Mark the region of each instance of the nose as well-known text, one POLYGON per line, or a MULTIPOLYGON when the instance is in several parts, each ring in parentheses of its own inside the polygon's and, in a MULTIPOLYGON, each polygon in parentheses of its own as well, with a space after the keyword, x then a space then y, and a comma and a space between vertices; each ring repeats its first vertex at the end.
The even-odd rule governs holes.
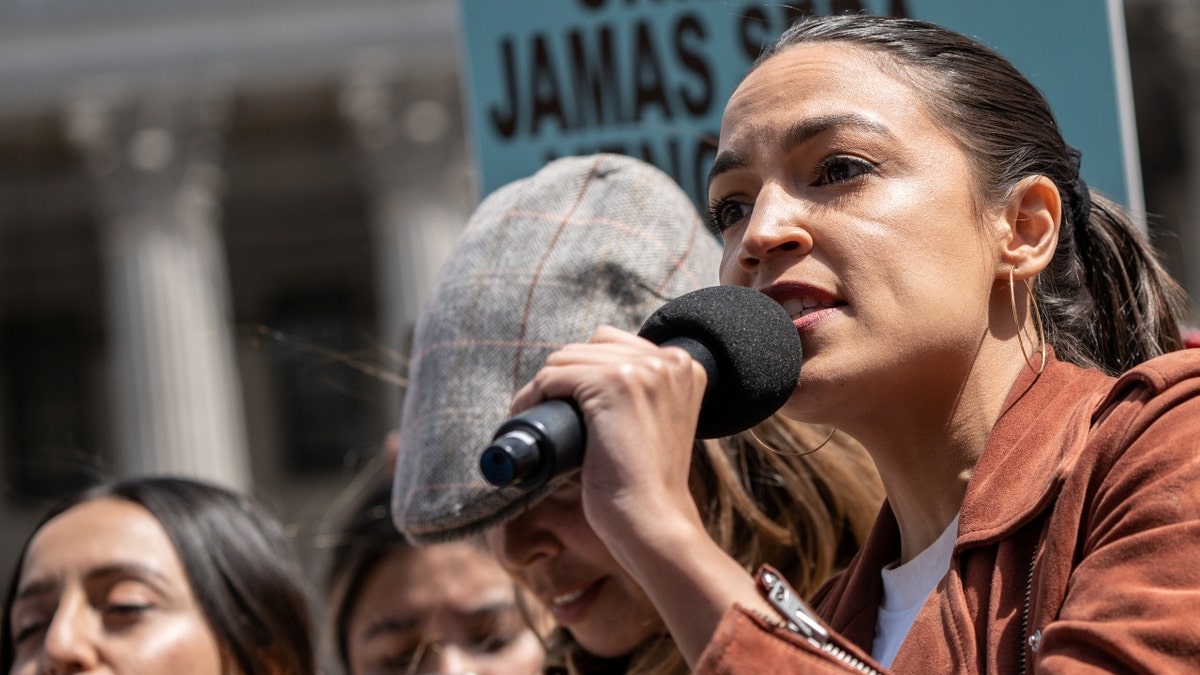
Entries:
POLYGON ((726 257, 732 256, 739 271, 753 275, 764 265, 780 259, 801 257, 810 253, 813 247, 813 239, 807 223, 807 212, 800 200, 789 194, 785 187, 774 183, 768 183, 760 190, 746 226, 742 231, 740 238, 733 242, 725 241, 726 257))
POLYGON ((563 550, 563 543, 554 530, 552 513, 548 509, 548 500, 540 503, 529 510, 489 531, 487 538, 493 554, 503 567, 512 572, 521 570, 553 558, 563 550))
POLYGON ((43 671, 49 675, 60 675, 84 672, 96 668, 98 660, 95 639, 95 618, 82 600, 64 599, 56 611, 44 635, 43 650, 43 657, 45 664, 43 671))

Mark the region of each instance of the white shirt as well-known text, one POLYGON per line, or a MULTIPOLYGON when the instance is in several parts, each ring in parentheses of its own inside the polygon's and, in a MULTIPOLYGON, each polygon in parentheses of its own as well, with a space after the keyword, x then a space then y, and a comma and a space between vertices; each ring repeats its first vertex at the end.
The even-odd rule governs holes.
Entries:
POLYGON ((877 617, 876 630, 872 648, 872 657, 885 667, 890 666, 922 606, 948 571, 959 522, 958 514, 935 542, 904 565, 892 564, 882 570, 883 596, 877 617))

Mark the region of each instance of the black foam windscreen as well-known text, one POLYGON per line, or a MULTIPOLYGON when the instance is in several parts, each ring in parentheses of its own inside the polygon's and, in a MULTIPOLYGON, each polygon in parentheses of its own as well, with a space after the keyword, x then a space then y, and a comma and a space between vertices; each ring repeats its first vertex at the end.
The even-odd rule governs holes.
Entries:
POLYGON ((698 438, 714 438, 738 433, 766 419, 787 401, 797 384, 802 362, 801 341, 791 318, 779 304, 759 291, 739 286, 717 286, 699 289, 674 299, 663 306, 643 324, 638 334, 660 345, 677 344, 687 349, 686 340, 702 342, 715 360, 721 382, 709 383, 700 413, 697 431, 698 438))

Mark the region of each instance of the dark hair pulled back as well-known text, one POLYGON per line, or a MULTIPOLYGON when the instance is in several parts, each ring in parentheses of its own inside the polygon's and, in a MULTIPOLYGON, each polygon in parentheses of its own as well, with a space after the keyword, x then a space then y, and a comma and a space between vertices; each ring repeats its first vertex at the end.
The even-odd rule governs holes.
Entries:
POLYGON ((978 42, 931 23, 902 18, 859 15, 808 17, 792 26, 762 53, 755 65, 793 46, 821 42, 841 43, 883 56, 878 65, 908 80, 930 113, 943 124, 968 155, 981 208, 1000 205, 1025 177, 1044 175, 1057 185, 1064 204, 1055 257, 1034 282, 1034 291, 1043 315, 1046 338, 1062 360, 1116 374, 1152 357, 1182 347, 1179 324, 1183 311, 1183 292, 1163 268, 1143 232, 1117 203, 1089 190, 1079 175, 1079 153, 1065 142, 1046 99, 1008 60, 978 42))

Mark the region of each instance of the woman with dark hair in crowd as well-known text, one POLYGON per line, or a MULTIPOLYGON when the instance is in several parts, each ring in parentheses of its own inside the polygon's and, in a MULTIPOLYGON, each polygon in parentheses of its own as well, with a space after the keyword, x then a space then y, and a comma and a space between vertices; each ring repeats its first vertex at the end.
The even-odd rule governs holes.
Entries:
POLYGON ((333 667, 348 675, 423 673, 474 673, 478 675, 531 675, 541 671, 544 655, 542 644, 518 603, 514 585, 480 540, 471 538, 414 548, 395 528, 389 514, 391 484, 385 480, 366 486, 351 503, 347 515, 334 527, 325 586, 326 608, 325 633, 333 667))
POLYGON ((249 498, 220 487, 182 478, 144 477, 104 485, 88 490, 51 510, 32 533, 20 557, 5 603, 0 648, 0 670, 14 674, 91 672, 99 669, 117 674, 178 674, 311 675, 315 672, 310 613, 303 577, 281 526, 249 498))
POLYGON ((691 666, 698 672, 993 672, 1188 672, 1200 662, 1200 458, 1200 351, 1180 349, 1181 296, 1139 230, 1117 204, 1090 191, 1079 175, 1080 155, 1064 142, 1046 100, 1009 62, 977 42, 932 24, 897 18, 855 15, 811 18, 789 28, 748 73, 727 103, 709 185, 712 219, 724 242, 721 282, 761 290, 790 312, 803 344, 804 367, 783 412, 795 420, 836 426, 867 447, 888 495, 860 555, 812 598, 813 611, 770 569, 754 577, 711 536, 687 478, 705 373, 687 354, 609 327, 548 357, 544 368, 514 397, 514 413, 551 398, 572 398, 586 417, 588 437, 580 494, 585 519, 651 600, 691 666))

